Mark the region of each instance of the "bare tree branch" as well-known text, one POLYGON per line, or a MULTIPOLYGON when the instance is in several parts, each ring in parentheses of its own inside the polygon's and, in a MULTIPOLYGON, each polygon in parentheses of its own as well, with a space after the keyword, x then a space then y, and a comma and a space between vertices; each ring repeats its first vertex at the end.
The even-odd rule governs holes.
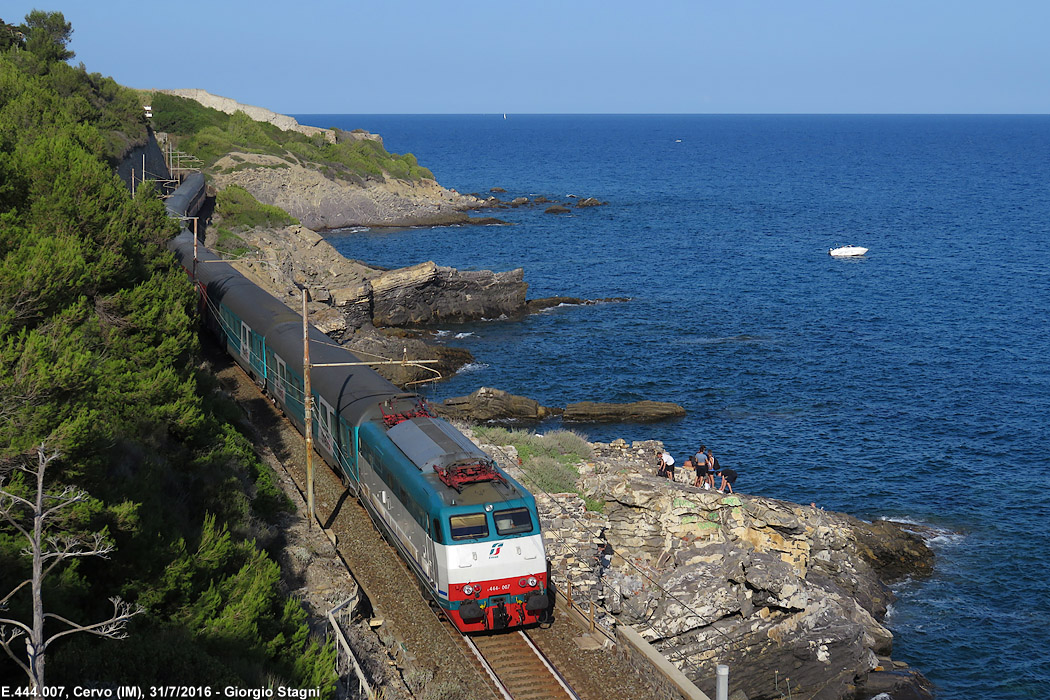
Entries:
MULTIPOLYGON (((12 502, 9 507, 4 507, 5 515, 7 510, 12 507, 17 503, 29 508, 33 508, 35 504, 27 500, 5 490, 0 491, 4 497, 11 500, 12 502)), ((3 480, 0 478, 0 487, 3 487, 3 480)))
POLYGON ((67 635, 82 632, 108 638, 121 639, 127 637, 126 626, 130 618, 145 611, 142 607, 125 602, 116 597, 110 599, 113 605, 113 615, 106 620, 86 625, 74 622, 56 614, 43 612, 42 582, 61 562, 74 558, 93 556, 105 558, 114 550, 114 545, 100 532, 92 533, 90 539, 73 535, 48 533, 61 509, 89 498, 87 492, 68 485, 55 493, 45 491, 45 473, 49 465, 59 457, 58 451, 48 454, 43 443, 36 450, 37 460, 35 467, 25 466, 19 468, 36 479, 36 503, 3 490, 3 482, 0 478, 0 514, 27 539, 28 543, 21 553, 32 559, 32 577, 21 583, 0 600, 0 610, 7 610, 7 601, 27 585, 31 586, 32 623, 24 623, 14 619, 0 618, 0 646, 25 671, 32 685, 38 688, 43 686, 46 657, 45 652, 53 641, 67 635), (23 636, 26 640, 26 664, 18 659, 11 647, 11 642, 23 636), (69 628, 48 637, 44 632, 44 623, 47 618, 63 623, 69 628), (16 518, 16 510, 27 511, 25 515, 32 516, 32 529, 22 526, 16 518))
POLYGON ((127 637, 125 629, 130 618, 145 611, 141 606, 128 603, 115 596, 109 599, 114 607, 114 613, 109 619, 90 625, 80 625, 55 614, 46 612, 45 616, 58 620, 71 626, 68 630, 54 634, 45 641, 45 648, 60 637, 77 632, 86 632, 113 639, 122 639, 127 637))
MULTIPOLYGON (((4 630, 7 625, 12 625, 22 630, 26 633, 31 633, 32 631, 29 627, 20 621, 8 618, 0 618, 0 630, 4 630)), ((15 634, 22 634, 22 632, 18 632, 15 634)))
POLYGON ((6 610, 7 606, 7 601, 12 597, 23 587, 28 584, 31 584, 32 580, 30 579, 26 579, 11 591, 2 599, 0 599, 0 610, 6 610))
MULTIPOLYGON (((31 535, 17 522, 9 515, 9 508, 4 504, 2 499, 0 499, 0 515, 3 515, 5 520, 6 520, 26 538, 31 538, 31 535)), ((0 490, 0 495, 5 497, 10 496, 7 492, 0 490)))
MULTIPOLYGON (((41 559, 45 561, 56 558, 63 559, 75 557, 98 556, 102 558, 108 558, 108 554, 115 549, 114 545, 106 540, 102 533, 93 533, 93 542, 87 546, 81 538, 73 536, 51 536, 47 538, 48 550, 41 553, 41 559)), ((31 551, 27 549, 22 551, 31 555, 31 551)))
POLYGON ((0 648, 4 649, 5 653, 29 675, 31 675, 30 669, 24 662, 17 658, 11 649, 10 644, 16 639, 26 634, 20 629, 14 629, 8 632, 8 628, 4 625, 0 624, 0 648))

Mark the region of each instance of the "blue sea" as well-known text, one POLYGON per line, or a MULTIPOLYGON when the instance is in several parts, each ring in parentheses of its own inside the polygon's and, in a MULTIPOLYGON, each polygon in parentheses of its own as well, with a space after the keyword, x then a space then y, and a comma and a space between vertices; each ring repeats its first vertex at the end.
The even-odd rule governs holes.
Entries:
POLYGON ((689 411, 685 419, 657 424, 586 427, 590 439, 661 439, 680 459, 703 443, 740 474, 738 490, 871 517, 901 519, 936 527, 934 577, 901 583, 887 624, 895 634, 894 656, 923 671, 938 687, 939 698, 998 700, 1050 697, 1050 459, 1050 116, 483 116, 296 115, 305 124, 365 129, 381 134, 390 152, 412 152, 444 185, 469 194, 503 186, 501 197, 597 198, 609 204, 555 216, 538 207, 489 212, 516 225, 339 232, 330 239, 346 256, 393 268, 425 261, 467 269, 524 269, 531 296, 630 297, 628 302, 562 307, 518 321, 497 320, 447 328, 443 341, 470 349, 477 362, 429 392, 434 401, 489 385, 557 406, 582 400, 623 402, 648 399, 677 402, 689 411), (833 259, 827 249, 853 243, 871 249, 862 259, 833 259))

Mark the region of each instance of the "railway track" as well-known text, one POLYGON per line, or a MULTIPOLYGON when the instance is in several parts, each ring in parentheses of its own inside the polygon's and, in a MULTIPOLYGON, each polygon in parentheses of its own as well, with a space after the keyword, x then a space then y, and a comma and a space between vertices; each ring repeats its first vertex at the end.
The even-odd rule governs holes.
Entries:
POLYGON ((465 637, 466 643, 499 689, 501 696, 507 700, 581 700, 546 657, 530 639, 525 631, 519 630, 515 632, 480 636, 465 637))

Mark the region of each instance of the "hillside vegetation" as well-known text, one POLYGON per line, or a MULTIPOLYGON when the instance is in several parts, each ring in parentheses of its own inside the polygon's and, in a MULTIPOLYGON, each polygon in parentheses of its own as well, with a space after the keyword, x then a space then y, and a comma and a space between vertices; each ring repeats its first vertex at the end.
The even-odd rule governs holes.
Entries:
MULTIPOLYGON (((213 168, 218 160, 230 153, 246 153, 271 155, 320 171, 331 179, 362 183, 369 180, 382 181, 389 177, 412 181, 434 177, 429 170, 419 165, 412 154, 389 154, 379 141, 355 139, 345 132, 337 131, 337 143, 328 143, 322 135, 310 136, 294 131, 284 131, 271 124, 255 121, 241 111, 231 115, 202 105, 191 99, 155 92, 151 98, 154 116, 152 120, 155 130, 177 135, 179 149, 203 160, 205 170, 213 168)), ((228 167, 227 172, 246 167, 261 167, 247 162, 228 167)))
MULTIPOLYGON (((108 597, 117 595, 146 609, 130 621, 127 640, 109 640, 83 633, 64 637, 48 649, 48 685, 85 686, 168 684, 317 687, 332 695, 334 648, 311 639, 302 606, 283 591, 279 568, 267 548, 277 548, 270 522, 289 505, 232 421, 241 415, 202 371, 192 287, 164 245, 177 231, 149 186, 140 187, 133 199, 113 172, 113 165, 129 144, 144 142, 147 132, 138 96, 107 78, 68 65, 71 28, 60 13, 32 12, 18 28, 0 21, 0 479, 5 490, 28 499, 36 490, 18 467, 35 462, 34 448, 42 444, 62 455, 47 473, 50 491, 73 485, 90 493, 61 524, 61 536, 100 533, 117 547, 108 559, 76 558, 46 578, 44 609, 70 620, 94 623, 109 616, 108 597)), ((7 597, 30 573, 21 529, 33 527, 25 512, 0 499, 12 519, 0 518, 0 618, 27 620, 32 602, 26 587, 7 597)), ((23 684, 26 676, 13 660, 0 653, 0 679, 23 684)), ((51 630, 65 629, 49 617, 51 630)), ((25 650, 21 639, 10 648, 25 650)))

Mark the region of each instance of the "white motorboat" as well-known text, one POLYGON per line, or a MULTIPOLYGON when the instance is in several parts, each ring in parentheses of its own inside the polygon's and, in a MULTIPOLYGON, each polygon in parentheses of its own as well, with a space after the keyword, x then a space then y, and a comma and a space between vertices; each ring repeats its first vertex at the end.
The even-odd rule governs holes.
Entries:
POLYGON ((852 257, 861 256, 868 252, 868 248, 854 245, 848 245, 836 248, 829 249, 829 255, 836 257, 852 257))

